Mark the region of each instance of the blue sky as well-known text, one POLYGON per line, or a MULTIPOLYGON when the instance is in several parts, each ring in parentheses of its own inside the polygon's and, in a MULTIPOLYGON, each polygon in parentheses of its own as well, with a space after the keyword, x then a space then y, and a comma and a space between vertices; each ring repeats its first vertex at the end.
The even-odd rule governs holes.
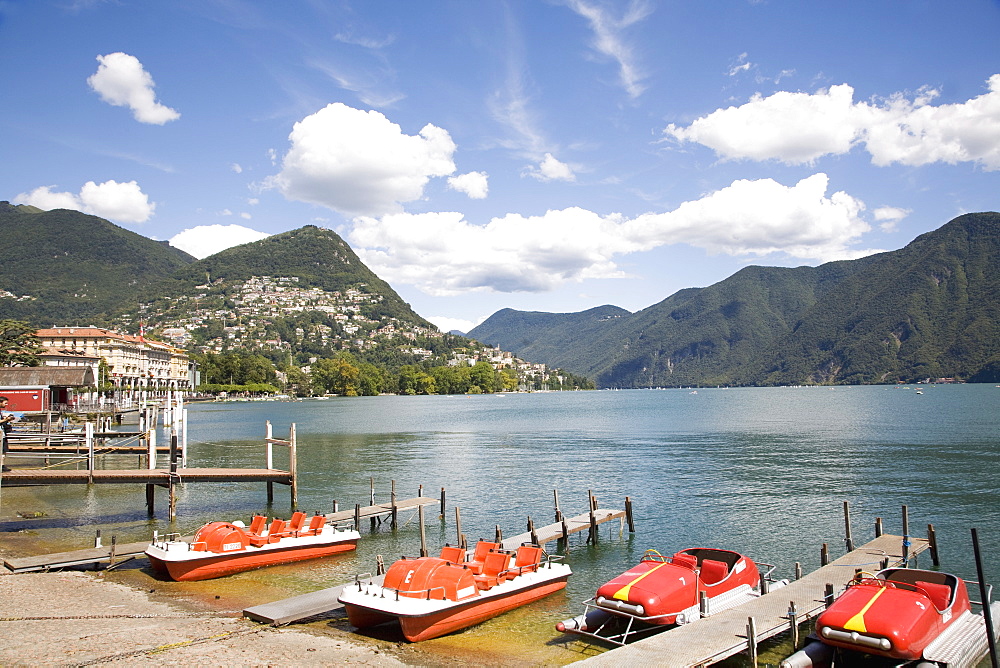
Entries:
POLYGON ((202 257, 225 247, 311 224, 335 230, 422 315, 444 328, 468 329, 500 308, 571 313, 607 303, 638 311, 683 288, 710 285, 751 264, 797 266, 897 249, 962 213, 1000 209, 1000 1, 793 2, 773 0, 640 1, 560 0, 365 1, 121 0, 0 0, 0 186, 0 198, 48 208, 77 208, 202 257))

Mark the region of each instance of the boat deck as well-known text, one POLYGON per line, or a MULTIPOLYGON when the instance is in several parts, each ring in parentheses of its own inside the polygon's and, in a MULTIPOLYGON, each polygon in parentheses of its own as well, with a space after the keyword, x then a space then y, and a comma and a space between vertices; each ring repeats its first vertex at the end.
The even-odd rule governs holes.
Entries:
MULTIPOLYGON (((758 643, 790 629, 788 613, 790 602, 795 602, 799 622, 813 618, 823 609, 826 584, 833 584, 837 594, 858 570, 877 571, 883 559, 888 558, 891 566, 902 563, 902 536, 884 535, 783 587, 743 605, 686 625, 680 626, 588 659, 581 663, 597 666, 643 665, 671 668, 692 668, 712 664, 744 651, 748 647, 747 626, 749 617, 755 620, 758 643)), ((927 539, 911 537, 910 558, 930 548, 927 539)))

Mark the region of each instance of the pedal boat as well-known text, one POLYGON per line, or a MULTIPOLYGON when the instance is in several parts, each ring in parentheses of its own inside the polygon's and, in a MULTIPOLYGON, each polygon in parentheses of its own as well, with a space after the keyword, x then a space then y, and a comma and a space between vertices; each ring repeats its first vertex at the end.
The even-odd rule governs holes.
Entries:
POLYGON ((156 534, 145 552, 156 574, 177 581, 205 580, 263 567, 328 556, 355 549, 360 534, 353 530, 339 530, 326 524, 326 517, 320 514, 314 515, 306 524, 306 513, 296 511, 287 522, 276 518, 267 526, 267 518, 259 515, 254 517, 249 529, 241 522, 211 522, 201 527, 191 541, 183 540, 179 534, 169 534, 162 540, 156 534))
MULTIPOLYGON (((831 605, 817 617, 814 641, 782 662, 781 668, 818 668, 830 665, 835 655, 837 665, 851 665, 867 655, 889 659, 891 664, 923 667, 956 666, 975 666, 987 653, 986 627, 982 614, 973 614, 965 581, 951 574, 918 569, 890 568, 874 574, 860 573, 831 605)), ((1000 604, 992 603, 994 614, 1000 610, 1000 604)))
MULTIPOLYGON (((663 630, 668 626, 686 624, 744 603, 761 595, 762 578, 757 565, 752 559, 733 551, 710 548, 689 548, 667 557, 654 550, 647 550, 638 564, 601 586, 592 598, 584 602, 584 613, 556 624, 556 630, 563 633, 580 634, 617 645, 623 645, 642 636, 663 630)), ((763 579, 772 588, 784 585, 787 581, 771 582, 770 575, 775 568, 769 564, 760 564, 769 567, 763 579)))
POLYGON ((564 588, 571 573, 570 567, 558 562, 559 557, 546 554, 539 545, 523 544, 514 554, 501 550, 498 543, 480 541, 472 553, 457 547, 445 546, 439 557, 402 558, 390 566, 381 585, 375 583, 370 576, 360 576, 342 592, 338 600, 345 606, 350 624, 359 629, 397 620, 405 638, 411 642, 423 641, 464 629, 540 599, 564 588))

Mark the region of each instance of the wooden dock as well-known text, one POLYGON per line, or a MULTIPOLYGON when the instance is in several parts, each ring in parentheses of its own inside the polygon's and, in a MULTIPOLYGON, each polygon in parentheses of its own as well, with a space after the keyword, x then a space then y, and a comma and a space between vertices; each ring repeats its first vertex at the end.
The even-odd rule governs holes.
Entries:
POLYGON ((143 541, 134 543, 97 547, 60 553, 54 553, 29 557, 11 558, 4 559, 4 565, 10 570, 15 573, 56 570, 69 567, 107 563, 112 566, 124 560, 142 555, 151 542, 143 541))
MULTIPOLYGON (((710 665, 748 649, 748 619, 754 618, 757 642, 773 637, 790 629, 789 611, 790 603, 795 602, 798 621, 810 620, 825 609, 826 584, 832 584, 836 596, 859 569, 870 572, 881 570, 883 560, 888 559, 890 567, 902 563, 902 536, 883 535, 807 575, 748 603, 609 651, 581 662, 597 666, 643 665, 670 668, 692 668, 710 665)), ((909 551, 911 558, 929 548, 929 540, 911 537, 909 551)))

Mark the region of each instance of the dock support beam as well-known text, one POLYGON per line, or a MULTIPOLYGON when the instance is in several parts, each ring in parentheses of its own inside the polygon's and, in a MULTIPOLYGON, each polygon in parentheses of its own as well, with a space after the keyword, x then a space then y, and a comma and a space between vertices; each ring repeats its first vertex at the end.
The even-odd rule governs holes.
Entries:
POLYGON ((852 535, 849 504, 848 500, 843 502, 845 529, 845 540, 846 550, 849 552, 855 550, 852 535))

